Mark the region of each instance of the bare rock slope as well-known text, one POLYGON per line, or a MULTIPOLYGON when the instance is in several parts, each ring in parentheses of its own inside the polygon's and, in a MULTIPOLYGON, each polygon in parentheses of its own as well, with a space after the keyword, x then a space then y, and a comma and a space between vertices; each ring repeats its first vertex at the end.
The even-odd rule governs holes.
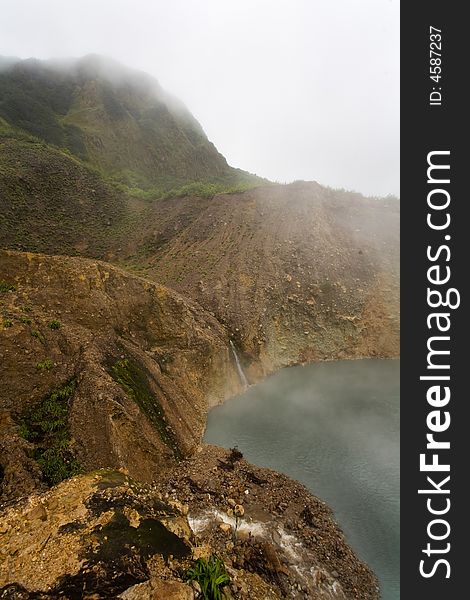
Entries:
POLYGON ((277 186, 229 166, 188 111, 153 80, 96 56, 66 63, 10 60, 0 71, 0 499, 0 597, 15 600, 57 598, 187 599, 200 597, 197 586, 187 586, 187 569, 198 557, 221 556, 231 578, 225 597, 255 600, 281 598, 328 600, 376 600, 379 594, 375 577, 348 547, 328 508, 300 485, 281 475, 248 465, 237 453, 200 445, 209 407, 243 390, 233 353, 236 348, 250 384, 286 365, 342 358, 391 357, 399 355, 398 289, 399 205, 397 198, 365 198, 359 194, 329 189, 311 181, 277 186))
POLYGON ((327 189, 315 183, 300 182, 290 185, 264 186, 239 194, 217 196, 211 199, 185 198, 163 201, 154 207, 154 217, 148 219, 148 225, 138 258, 130 261, 131 266, 142 268, 148 277, 156 279, 195 299, 225 324, 245 354, 244 359, 253 379, 287 364, 327 359, 369 357, 391 357, 399 355, 399 201, 395 198, 366 198, 358 194, 327 189))
MULTIPOLYGON (((2 365, 0 383, 1 436, 0 459, 4 472, 2 487, 6 497, 25 494, 36 486, 38 475, 30 456, 40 453, 42 467, 54 468, 54 461, 72 456, 86 470, 103 466, 127 468, 130 474, 142 481, 151 481, 193 450, 201 440, 209 404, 221 401, 241 388, 228 346, 227 333, 215 319, 195 304, 164 287, 131 275, 104 263, 66 257, 56 257, 7 251, 1 253, 0 268, 2 321, 0 328, 2 365), (63 440, 68 452, 60 454, 58 447, 63 440)), ((46 470, 46 478, 54 480, 54 474, 46 470)))

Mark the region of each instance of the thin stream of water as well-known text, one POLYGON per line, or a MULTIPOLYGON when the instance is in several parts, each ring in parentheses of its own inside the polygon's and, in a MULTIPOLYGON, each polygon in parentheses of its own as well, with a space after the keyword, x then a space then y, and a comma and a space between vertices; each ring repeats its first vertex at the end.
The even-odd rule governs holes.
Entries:
POLYGON ((243 369, 240 362, 235 346, 232 340, 230 340, 230 345, 234 359, 236 364, 239 377, 241 382, 245 389, 248 387, 248 382, 243 369))

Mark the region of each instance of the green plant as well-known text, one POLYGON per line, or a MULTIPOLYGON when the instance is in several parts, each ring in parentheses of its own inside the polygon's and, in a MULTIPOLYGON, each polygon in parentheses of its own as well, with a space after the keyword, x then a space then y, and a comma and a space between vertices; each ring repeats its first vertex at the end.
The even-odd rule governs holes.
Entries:
POLYGON ((60 328, 60 322, 57 320, 51 320, 48 325, 52 330, 56 330, 60 328))
POLYGON ((38 405, 32 408, 23 415, 19 432, 21 436, 36 445, 34 457, 40 466, 45 479, 50 485, 54 485, 65 479, 81 472, 80 465, 71 452, 68 422, 69 404, 77 385, 76 380, 73 379, 51 393, 38 405))
POLYGON ((12 327, 13 323, 14 322, 10 319, 8 318, 3 320, 3 326, 4 328, 8 328, 12 327))
POLYGON ((0 292, 16 291, 16 286, 7 282, 2 280, 1 282, 0 280, 0 292))
POLYGON ((46 450, 38 450, 34 455, 42 471, 43 476, 50 485, 56 485, 66 479, 82 472, 80 464, 70 452, 67 445, 63 447, 53 447, 46 450))
POLYGON ((207 198, 211 198, 217 194, 230 194, 241 193, 259 185, 258 181, 217 182, 205 181, 193 181, 181 186, 170 189, 161 196, 162 199, 168 199, 178 197, 183 197, 191 195, 207 198))
POLYGON ((205 600, 222 600, 224 597, 223 588, 230 583, 230 578, 223 562, 220 558, 212 555, 207 559, 203 558, 199 558, 187 572, 187 582, 195 581, 200 585, 202 597, 205 600))
POLYGON ((25 324, 31 324, 32 322, 31 318, 30 318, 26 316, 21 316, 20 319, 21 322, 25 324))
POLYGON ((26 439, 32 441, 64 430, 67 425, 68 403, 76 389, 76 380, 72 379, 63 386, 54 391, 50 394, 37 406, 28 411, 22 421, 22 436, 26 439))
POLYGON ((44 371, 50 371, 54 366, 54 362, 50 359, 45 359, 45 360, 36 364, 36 368, 39 370, 44 371))
POLYGON ((32 307, 29 305, 25 305, 21 307, 21 311, 27 313, 31 312, 32 311, 32 307))

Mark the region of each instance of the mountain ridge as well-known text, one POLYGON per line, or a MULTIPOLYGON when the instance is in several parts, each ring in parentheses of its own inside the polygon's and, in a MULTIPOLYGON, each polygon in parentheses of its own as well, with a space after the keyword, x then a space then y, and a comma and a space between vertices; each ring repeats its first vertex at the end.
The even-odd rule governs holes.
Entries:
MULTIPOLYGON (((107 144, 116 129, 127 143, 115 143, 130 167, 138 155, 132 151, 131 134, 120 123, 146 112, 152 102, 161 102, 165 94, 154 79, 94 55, 77 60, 50 67, 39 61, 22 61, 7 70, 7 77, 20 75, 17 84, 57 114, 64 113, 60 125, 78 127, 80 110, 71 109, 78 101, 85 115, 80 131, 85 134, 93 112, 109 111, 101 142, 85 160, 63 146, 51 145, 9 125, 0 126, 0 190, 3 208, 0 218, 0 234, 5 248, 45 253, 83 256, 104 260, 163 283, 198 302, 228 328, 241 351, 244 364, 253 380, 283 366, 311 360, 398 355, 398 247, 399 203, 392 197, 382 199, 366 198, 356 193, 330 189, 311 181, 283 185, 267 183, 255 178, 227 189, 228 181, 237 181, 239 172, 233 169, 230 175, 189 182, 181 188, 156 196, 152 187, 144 194, 135 171, 125 186, 104 169, 102 155, 112 164, 115 159, 107 144), (44 73, 55 71, 48 90, 44 73), (53 102, 51 90, 61 92, 53 102), (109 93, 107 109, 102 94, 109 93), (108 127, 114 117, 119 126, 108 127), (26 70, 29 74, 26 80, 20 76, 26 70)), ((205 151, 199 144, 190 147, 197 156, 205 155, 209 143, 186 109, 178 105, 179 116, 187 120, 196 141, 203 138, 205 151)), ((151 113, 152 133, 165 124, 170 109, 151 113)), ((0 118, 15 106, 10 96, 0 96, 0 118)), ((227 163, 217 155, 212 176, 227 163)), ((145 149, 144 141, 138 137, 133 140, 145 149)), ((176 147, 181 148, 181 137, 176 137, 176 147)))
POLYGON ((29 59, 23 61, 7 60, 0 72, 0 116, 6 124, 68 151, 99 169, 104 174, 129 188, 168 189, 193 181, 234 182, 252 182, 257 180, 254 176, 229 166, 224 158, 207 138, 201 126, 181 101, 164 91, 156 79, 142 72, 125 67, 113 60, 95 55, 89 55, 81 59, 70 59, 61 61, 29 59))

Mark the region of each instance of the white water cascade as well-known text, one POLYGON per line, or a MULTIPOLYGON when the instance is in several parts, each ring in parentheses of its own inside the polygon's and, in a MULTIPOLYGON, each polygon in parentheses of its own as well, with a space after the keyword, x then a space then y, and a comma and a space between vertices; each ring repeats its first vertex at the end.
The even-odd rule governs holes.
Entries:
POLYGON ((242 367, 234 344, 232 340, 230 340, 229 343, 236 363, 237 369, 239 376, 241 382, 245 388, 248 387, 249 384, 242 367))

